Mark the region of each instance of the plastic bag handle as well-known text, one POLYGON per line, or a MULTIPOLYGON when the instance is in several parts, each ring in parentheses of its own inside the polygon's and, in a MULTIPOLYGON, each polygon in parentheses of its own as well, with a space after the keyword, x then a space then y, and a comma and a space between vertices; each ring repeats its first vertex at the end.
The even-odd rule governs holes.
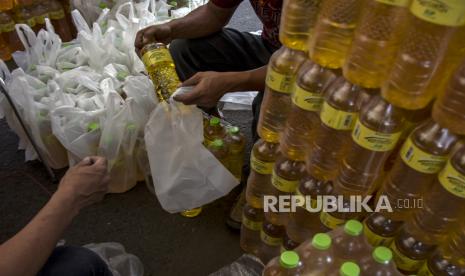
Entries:
POLYGON ((24 24, 16 24, 15 27, 18 36, 23 45, 26 50, 36 43, 36 37, 35 33, 28 25, 24 24))
POLYGON ((0 78, 4 80, 6 82, 11 78, 11 74, 10 71, 7 66, 4 62, 4 61, 0 59, 0 78))
POLYGON ((86 21, 83 17, 78 10, 73 10, 71 13, 73 20, 73 22, 78 32, 80 32, 82 31, 87 33, 90 34, 92 33, 89 26, 86 21))
POLYGON ((115 16, 118 22, 124 29, 128 28, 129 24, 131 21, 131 20, 135 18, 134 7, 132 2, 127 2, 118 7, 115 16), (129 6, 129 18, 128 18, 122 14, 122 9, 126 7, 127 6, 129 6))

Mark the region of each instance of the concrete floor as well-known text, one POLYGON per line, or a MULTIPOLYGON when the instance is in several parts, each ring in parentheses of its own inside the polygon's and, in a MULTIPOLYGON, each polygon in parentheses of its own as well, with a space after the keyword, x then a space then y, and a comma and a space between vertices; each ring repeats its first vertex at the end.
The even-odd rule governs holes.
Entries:
MULTIPOLYGON (((171 215, 162 210, 155 197, 149 193, 143 182, 127 193, 116 195, 109 195, 100 203, 83 210, 78 216, 63 237, 67 244, 79 245, 111 241, 122 243, 129 253, 137 255, 142 261, 145 267, 146 275, 207 275, 232 262, 242 254, 239 244, 239 234, 229 231, 224 223, 231 199, 222 199, 206 207, 203 213, 195 219, 184 218, 179 215, 171 215)), ((8 127, 4 119, 0 122, 0 243, 6 240, 23 227, 46 202, 58 186, 50 182, 41 164, 37 162, 24 163, 24 152, 16 150, 18 141, 17 137, 8 127)), ((245 31, 255 31, 260 29, 260 24, 248 2, 242 2, 229 26, 245 31)), ((240 126, 250 139, 251 112, 245 111, 224 112, 227 119, 232 123, 240 126)))

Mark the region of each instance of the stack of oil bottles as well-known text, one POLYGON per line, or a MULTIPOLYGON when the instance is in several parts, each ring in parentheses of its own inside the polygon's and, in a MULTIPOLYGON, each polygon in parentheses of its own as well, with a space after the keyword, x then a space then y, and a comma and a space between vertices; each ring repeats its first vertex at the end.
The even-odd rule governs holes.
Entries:
POLYGON ((465 228, 463 224, 465 201, 465 148, 461 139, 465 132, 465 2, 460 0, 285 0, 281 19, 280 38, 283 45, 271 58, 267 70, 266 85, 257 131, 261 139, 254 145, 250 159, 251 173, 248 179, 241 233, 241 246, 246 252, 257 255, 267 266, 263 275, 431 275, 465 275, 465 228), (322 205, 318 196, 334 196, 341 200, 343 208, 352 206, 351 198, 372 198, 368 203, 372 207, 384 197, 393 209, 368 212, 322 210, 318 212, 310 210, 322 205), (264 210, 264 203, 268 197, 295 196, 312 201, 289 212, 272 209, 264 210))
POLYGON ((70 12, 71 10, 69 0, 0 0, 0 59, 5 60, 10 60, 12 52, 23 50, 23 46, 16 33, 15 24, 26 24, 32 28, 36 32, 45 27, 45 18, 49 18, 55 29, 55 31, 61 38, 63 42, 71 41, 76 35, 76 31, 72 21, 70 12))

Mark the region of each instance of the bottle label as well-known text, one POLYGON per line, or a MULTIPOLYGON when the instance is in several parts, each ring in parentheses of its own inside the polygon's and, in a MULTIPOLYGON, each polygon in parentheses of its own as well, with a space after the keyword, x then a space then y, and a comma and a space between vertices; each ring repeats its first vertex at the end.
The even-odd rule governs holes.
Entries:
POLYGON ((398 250, 397 245, 396 247, 396 242, 392 242, 391 246, 390 247, 393 252, 393 258, 396 265, 400 270, 411 272, 415 272, 419 270, 424 261, 420 260, 414 260, 406 256, 398 250))
POLYGON ((271 181, 273 186, 277 189, 282 192, 289 193, 291 193, 295 191, 298 185, 299 181, 297 180, 291 181, 293 180, 287 180, 283 178, 276 174, 274 170, 272 172, 272 177, 271 181))
POLYGON ((418 273, 417 276, 434 276, 434 275, 430 270, 427 263, 426 261, 418 273))
POLYGON ((434 174, 439 172, 444 166, 447 160, 447 156, 437 156, 424 151, 418 147, 413 143, 411 138, 408 138, 402 147, 400 154, 403 162, 413 169, 422 173, 429 174, 434 174))
POLYGON ((9 22, 5 24, 0 24, 0 33, 4 33, 11 32, 15 30, 15 23, 16 22, 13 21, 9 22))
POLYGON ((345 224, 346 221, 342 219, 337 218, 331 215, 330 213, 322 211, 320 215, 320 219, 321 223, 327 227, 327 228, 334 229, 344 224, 345 224))
POLYGON ((407 7, 410 2, 410 0, 375 0, 378 2, 385 4, 397 6, 403 7, 407 7))
POLYGON ((414 0, 410 7, 410 11, 416 16, 421 19, 435 24, 449 26, 460 26, 465 25, 465 5, 463 4, 463 0, 414 0))
POLYGON ((269 65, 268 68, 266 78, 266 85, 271 89, 278 92, 289 94, 292 92, 293 76, 279 73, 272 69, 269 65))
POLYGON ((21 19, 17 20, 17 23, 20 24, 25 24, 32 28, 33 27, 36 25, 36 21, 35 18, 28 18, 30 19, 23 20, 21 19))
POLYGON ((449 192, 458 197, 465 198, 465 176, 456 170, 453 166, 449 160, 445 167, 439 174, 439 180, 443 187, 449 192))
POLYGON ((48 14, 44 14, 42 15, 36 16, 35 18, 36 24, 43 25, 45 25, 45 18, 48 17, 48 14))
POLYGON ((274 164, 274 162, 265 162, 260 160, 256 158, 254 154, 252 152, 251 159, 251 168, 256 172, 260 174, 267 175, 271 174, 273 170, 274 164))
POLYGON ((352 130, 356 121, 358 115, 357 112, 347 112, 340 110, 336 109, 329 104, 325 101, 322 106, 320 117, 321 121, 326 125, 334 129, 341 130, 352 130))
POLYGON ((253 221, 249 219, 245 216, 243 214, 242 219, 242 225, 250 230, 255 231, 260 231, 262 227, 262 222, 260 221, 253 221))
POLYGON ((270 246, 280 246, 282 243, 282 238, 278 237, 272 237, 267 234, 262 230, 261 229, 260 235, 262 242, 270 246))
POLYGON ((314 93, 306 90, 302 88, 298 85, 296 83, 294 92, 292 96, 292 100, 295 105, 304 110, 315 112, 319 112, 321 109, 324 100, 321 94, 322 93, 314 93))
MULTIPOLYGON (((312 211, 307 209, 307 205, 306 202, 307 202, 306 198, 301 192, 299 188, 297 188, 296 191, 296 195, 299 199, 300 202, 304 202, 304 208, 308 211, 312 211)), ((309 205, 313 208, 311 209, 316 209, 317 207, 317 200, 311 197, 309 197, 309 205)))
POLYGON ((389 246, 392 242, 394 237, 384 237, 379 235, 375 233, 364 223, 364 232, 365 236, 370 244, 374 247, 381 246, 389 246))
POLYGON ((145 53, 142 58, 143 63, 148 67, 149 65, 153 65, 164 62, 173 62, 173 61, 168 49, 153 49, 155 50, 150 50, 145 53))
POLYGON ((65 13, 63 9, 61 9, 59 10, 50 12, 49 15, 50 19, 53 20, 59 20, 65 18, 65 13))
POLYGON ((355 142, 360 146, 366 149, 379 152, 384 152, 392 150, 394 148, 402 133, 401 131, 396 133, 383 133, 375 131, 365 126, 358 120, 352 133, 352 137, 355 142))

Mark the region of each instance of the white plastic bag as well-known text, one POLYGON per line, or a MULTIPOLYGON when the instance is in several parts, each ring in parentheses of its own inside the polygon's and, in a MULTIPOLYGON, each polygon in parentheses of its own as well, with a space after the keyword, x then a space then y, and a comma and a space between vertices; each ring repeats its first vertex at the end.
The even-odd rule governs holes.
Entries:
POLYGON ((203 137, 203 123, 201 110, 196 107, 188 106, 173 101, 169 104, 163 102, 159 104, 152 114, 145 128, 145 138, 156 194, 163 208, 170 213, 174 213, 204 205, 213 201, 229 193, 238 183, 232 174, 202 145, 203 137))
POLYGON ((88 65, 88 57, 82 49, 82 47, 77 44, 71 44, 71 45, 63 47, 59 50, 57 57, 56 64, 56 68, 61 72, 70 70, 81 66, 88 65))

